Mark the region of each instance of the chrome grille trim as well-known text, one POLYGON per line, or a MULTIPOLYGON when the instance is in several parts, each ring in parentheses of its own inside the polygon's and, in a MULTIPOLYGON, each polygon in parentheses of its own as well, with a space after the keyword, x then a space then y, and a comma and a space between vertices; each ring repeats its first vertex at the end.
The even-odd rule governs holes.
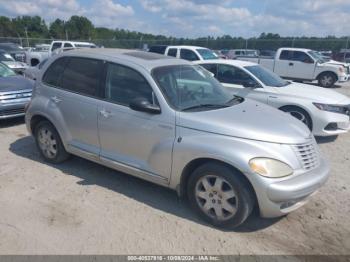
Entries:
POLYGON ((319 154, 316 143, 314 140, 309 140, 311 141, 303 144, 292 145, 293 149, 303 169, 307 170, 311 170, 318 167, 320 163, 319 154))

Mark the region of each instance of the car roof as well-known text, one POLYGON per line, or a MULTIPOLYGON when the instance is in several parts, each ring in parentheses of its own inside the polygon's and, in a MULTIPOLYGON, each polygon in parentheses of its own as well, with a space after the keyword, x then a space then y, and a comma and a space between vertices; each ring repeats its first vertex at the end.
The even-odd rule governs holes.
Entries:
POLYGON ((135 64, 143 67, 149 71, 156 67, 174 65, 191 65, 191 63, 187 61, 155 53, 135 50, 125 49, 99 48, 83 48, 81 49, 77 49, 64 52, 59 55, 60 57, 65 56, 74 56, 87 57, 99 59, 105 59, 109 61, 119 63, 123 61, 135 64))
POLYGON ((197 46, 185 45, 170 45, 167 47, 172 48, 181 48, 196 49, 207 49, 209 48, 197 46))
POLYGON ((281 48, 282 52, 283 50, 292 51, 304 51, 302 52, 313 51, 311 49, 301 48, 281 48))
POLYGON ((257 65, 257 64, 252 62, 239 60, 225 59, 213 59, 209 60, 201 61, 196 61, 193 63, 200 64, 223 64, 232 65, 240 67, 251 66, 257 65))

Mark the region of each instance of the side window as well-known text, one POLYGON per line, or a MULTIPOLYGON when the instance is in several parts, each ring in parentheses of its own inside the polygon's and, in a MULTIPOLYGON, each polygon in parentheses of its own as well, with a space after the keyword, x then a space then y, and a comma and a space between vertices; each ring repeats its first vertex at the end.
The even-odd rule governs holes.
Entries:
POLYGON ((180 52, 180 58, 183 59, 190 61, 193 61, 200 60, 196 54, 191 50, 185 49, 181 49, 180 52))
POLYGON ((53 43, 51 50, 52 51, 57 50, 55 49, 61 48, 62 43, 58 42, 54 42, 56 43, 53 43))
POLYGON ((284 50, 283 50, 280 55, 279 59, 282 60, 290 60, 290 51, 284 50))
POLYGON ((168 50, 168 56, 176 57, 177 53, 177 49, 176 48, 172 48, 168 50))
POLYGON ((222 65, 218 65, 218 80, 223 83, 242 85, 246 83, 251 81, 255 82, 255 80, 248 74, 242 70, 238 68, 229 65, 225 65, 221 64, 222 65))
POLYGON ((116 103, 128 106, 133 99, 141 97, 146 98, 150 103, 155 104, 157 103, 153 91, 151 87, 145 78, 138 72, 130 68, 120 65, 110 63, 107 67, 107 71, 105 91, 105 98, 116 103))
POLYGON ((65 48, 73 47, 72 44, 68 43, 65 43, 64 45, 64 49, 65 48))
POLYGON ((304 62, 312 60, 305 52, 295 51, 294 50, 291 60, 295 61, 304 62))
POLYGON ((214 74, 214 78, 215 76, 217 79, 218 75, 218 69, 217 64, 201 64, 201 66, 205 68, 207 70, 214 74))
POLYGON ((56 86, 56 88, 59 84, 59 79, 60 79, 65 67, 67 60, 67 58, 65 57, 58 59, 51 64, 46 71, 42 79, 43 83, 53 86, 56 86))
POLYGON ((83 58, 75 57, 70 57, 62 76, 61 87, 64 89, 77 93, 92 96, 98 96, 99 85, 100 81, 100 74, 102 66, 102 62, 98 60, 92 59, 83 58))

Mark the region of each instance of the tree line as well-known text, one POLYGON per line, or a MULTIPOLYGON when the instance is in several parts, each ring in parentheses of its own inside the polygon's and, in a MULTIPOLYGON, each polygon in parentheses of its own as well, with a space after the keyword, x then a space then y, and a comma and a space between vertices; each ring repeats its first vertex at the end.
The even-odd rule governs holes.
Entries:
POLYGON ((52 23, 48 24, 39 16, 21 16, 14 18, 0 16, 0 40, 4 42, 3 38, 26 38, 31 39, 29 44, 38 43, 38 40, 34 41, 33 38, 42 39, 62 39, 91 41, 99 45, 107 47, 136 48, 141 48, 146 44, 150 45, 157 44, 184 44, 205 46, 214 49, 238 48, 261 49, 265 49, 274 50, 283 46, 289 46, 309 48, 319 50, 329 50, 336 51, 342 48, 348 48, 349 42, 349 37, 343 37, 328 36, 323 38, 317 37, 282 37, 278 34, 270 33, 262 33, 257 37, 252 37, 247 39, 240 37, 234 37, 230 35, 225 35, 216 37, 210 36, 195 38, 177 38, 168 36, 151 34, 127 30, 118 28, 113 29, 102 27, 95 27, 89 19, 83 16, 72 16, 66 21, 59 19, 54 20, 52 23))

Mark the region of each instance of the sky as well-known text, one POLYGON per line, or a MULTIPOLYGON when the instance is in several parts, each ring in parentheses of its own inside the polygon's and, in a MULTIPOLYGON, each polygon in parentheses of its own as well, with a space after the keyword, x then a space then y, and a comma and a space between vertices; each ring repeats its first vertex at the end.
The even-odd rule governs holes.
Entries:
POLYGON ((263 32, 277 33, 283 36, 325 36, 329 35, 350 36, 350 0, 63 0, 0 0, 0 15, 12 17, 23 15, 38 15, 43 17, 48 24, 57 18, 66 20, 73 15, 80 15, 85 16, 92 21, 95 26, 101 26, 111 28, 120 28, 148 33, 159 34, 177 37, 184 37, 217 36, 226 35, 247 37, 258 36, 263 32))

